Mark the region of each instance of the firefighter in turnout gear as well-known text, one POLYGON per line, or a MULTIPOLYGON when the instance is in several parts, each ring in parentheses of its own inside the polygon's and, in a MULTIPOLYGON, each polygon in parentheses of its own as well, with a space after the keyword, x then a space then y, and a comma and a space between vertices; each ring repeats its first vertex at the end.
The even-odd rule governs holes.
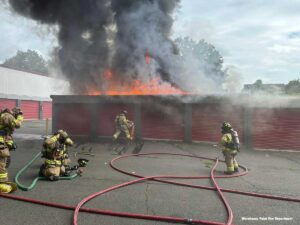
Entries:
POLYGON ((17 188, 16 187, 14 183, 8 182, 8 174, 7 167, 8 160, 10 157, 10 151, 16 149, 16 146, 13 140, 12 135, 14 131, 16 128, 20 128, 24 119, 23 114, 20 108, 16 107, 11 110, 7 109, 2 110, 0 114, 0 193, 8 193, 13 191, 17 188))
POLYGON ((127 111, 123 110, 121 114, 117 115, 115 119, 116 128, 116 132, 114 133, 113 138, 115 140, 117 140, 121 133, 123 133, 128 141, 129 141, 133 140, 133 136, 130 131, 132 129, 134 129, 134 123, 126 118, 127 111))
POLYGON ((68 154, 68 146, 72 146, 73 142, 68 135, 64 130, 58 130, 55 134, 45 139, 43 145, 42 158, 45 158, 45 161, 40 170, 40 174, 48 178, 52 181, 58 180, 59 176, 69 176, 71 171, 70 164, 71 166, 71 161, 68 154))
POLYGON ((222 135, 221 141, 220 143, 223 148, 223 155, 224 155, 227 168, 227 171, 224 171, 224 173, 229 175, 235 173, 233 172, 238 172, 238 163, 236 160, 236 156, 239 151, 240 151, 239 146, 239 141, 237 132, 236 132, 228 122, 224 122, 221 128, 223 136, 222 135))

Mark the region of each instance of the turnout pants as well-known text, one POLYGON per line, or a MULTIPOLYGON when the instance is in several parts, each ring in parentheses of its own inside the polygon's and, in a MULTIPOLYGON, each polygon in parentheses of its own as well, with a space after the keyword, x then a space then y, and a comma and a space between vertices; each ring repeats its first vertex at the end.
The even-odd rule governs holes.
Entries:
POLYGON ((118 138, 122 132, 129 141, 131 138, 130 132, 128 127, 127 129, 127 126, 120 126, 122 127, 118 127, 117 126, 116 131, 113 136, 113 137, 115 140, 118 139, 118 138))
POLYGON ((57 177, 61 176, 60 175, 65 173, 65 168, 62 164, 61 166, 55 165, 45 165, 45 168, 43 170, 43 175, 48 178, 57 177))
POLYGON ((8 172, 6 168, 7 157, 11 156, 10 155, 9 149, 7 147, 5 148, 0 149, 0 182, 3 182, 8 181, 8 172))
POLYGON ((227 167, 227 172, 234 172, 235 169, 238 169, 238 165, 239 167, 237 160, 236 162, 236 157, 237 153, 236 150, 224 150, 223 153, 225 158, 225 162, 227 167))

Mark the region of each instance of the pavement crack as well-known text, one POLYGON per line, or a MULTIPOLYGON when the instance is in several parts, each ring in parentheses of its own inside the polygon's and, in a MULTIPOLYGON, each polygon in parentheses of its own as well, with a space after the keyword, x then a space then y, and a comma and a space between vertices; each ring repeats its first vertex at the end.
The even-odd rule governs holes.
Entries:
POLYGON ((149 197, 148 192, 149 188, 149 184, 146 184, 146 188, 144 194, 145 192, 145 203, 147 214, 149 214, 149 197))
POLYGON ((145 202, 146 210, 147 214, 149 214, 149 210, 153 216, 154 214, 155 216, 155 212, 150 208, 149 203, 149 185, 147 182, 146 187, 144 194, 145 192, 145 202))

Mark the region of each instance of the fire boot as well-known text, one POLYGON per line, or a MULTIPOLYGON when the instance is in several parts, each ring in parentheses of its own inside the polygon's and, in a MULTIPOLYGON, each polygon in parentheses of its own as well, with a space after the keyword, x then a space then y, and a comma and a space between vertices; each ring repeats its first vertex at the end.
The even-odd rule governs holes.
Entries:
POLYGON ((5 193, 5 194, 13 192, 17 190, 17 187, 16 183, 10 182, 1 182, 0 185, 0 193, 5 193))
POLYGON ((49 175, 49 180, 52 181, 58 181, 59 179, 59 177, 57 176, 51 175, 50 177, 49 175))
POLYGON ((65 166, 65 171, 60 175, 64 177, 69 177, 71 174, 72 169, 68 166, 65 166))
POLYGON ((239 168, 237 167, 238 168, 234 168, 234 172, 239 172, 239 168))
POLYGON ((69 177, 71 174, 71 170, 67 170, 61 175, 64 177, 69 177))

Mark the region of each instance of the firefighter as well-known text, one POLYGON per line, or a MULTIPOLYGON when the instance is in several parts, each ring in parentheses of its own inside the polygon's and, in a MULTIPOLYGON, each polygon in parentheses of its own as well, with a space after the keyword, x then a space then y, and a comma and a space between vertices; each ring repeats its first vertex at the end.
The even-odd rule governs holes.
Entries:
POLYGON ((128 141, 129 141, 133 140, 133 136, 130 132, 130 129, 133 129, 134 125, 134 123, 126 118, 127 111, 125 110, 120 113, 122 114, 117 115, 115 119, 116 128, 116 132, 114 133, 113 138, 115 140, 117 140, 121 133, 123 133, 128 141))
POLYGON ((223 151, 222 151, 225 158, 227 169, 224 173, 230 175, 234 173, 234 172, 238 172, 238 163, 236 160, 236 156, 239 151, 239 142, 237 133, 232 127, 230 123, 226 122, 224 122, 221 127, 221 130, 223 135, 221 139, 220 145, 223 147, 223 151))
POLYGON ((10 156, 10 151, 16 149, 16 146, 13 140, 12 135, 14 131, 16 128, 20 128, 24 119, 23 114, 20 108, 16 107, 11 110, 7 109, 2 110, 0 114, 0 192, 8 193, 14 191, 16 188, 14 184, 15 183, 8 182, 8 176, 7 165, 8 159, 10 156))
POLYGON ((69 176, 71 171, 70 164, 71 166, 71 161, 68 154, 68 147, 73 145, 73 142, 68 135, 66 131, 62 130, 58 130, 58 131, 49 137, 45 139, 43 145, 42 158, 45 158, 45 161, 40 170, 40 174, 48 178, 52 181, 58 180, 59 176, 69 176))

